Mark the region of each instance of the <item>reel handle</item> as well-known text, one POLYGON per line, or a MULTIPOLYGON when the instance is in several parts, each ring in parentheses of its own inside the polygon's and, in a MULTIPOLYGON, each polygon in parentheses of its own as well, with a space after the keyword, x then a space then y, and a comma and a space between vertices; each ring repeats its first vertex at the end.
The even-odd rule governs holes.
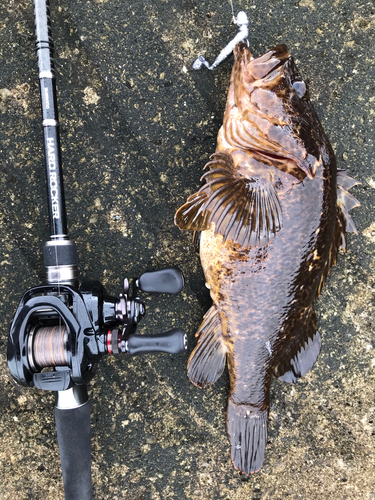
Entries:
POLYGON ((144 273, 137 281, 136 285, 141 291, 151 293, 161 293, 176 294, 182 291, 184 284, 183 276, 180 270, 176 266, 163 269, 144 273))
POLYGON ((142 335, 130 334, 126 343, 126 352, 131 355, 138 355, 148 353, 163 352, 171 354, 180 354, 186 351, 187 345, 187 336, 180 328, 176 328, 164 333, 156 335, 142 335))

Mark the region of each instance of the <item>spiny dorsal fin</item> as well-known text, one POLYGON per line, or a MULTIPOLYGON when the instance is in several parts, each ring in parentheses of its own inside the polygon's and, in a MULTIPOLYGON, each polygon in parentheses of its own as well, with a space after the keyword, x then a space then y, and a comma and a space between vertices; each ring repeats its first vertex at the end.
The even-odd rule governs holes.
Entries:
POLYGON ((352 195, 349 193, 349 189, 354 186, 362 183, 348 176, 344 170, 338 170, 337 177, 337 200, 338 210, 341 211, 345 222, 344 234, 343 236, 345 240, 345 232, 353 232, 356 234, 358 234, 357 230, 353 221, 348 212, 353 208, 361 206, 360 202, 352 195))
POLYGON ((345 170, 341 169, 337 169, 337 185, 340 186, 346 190, 349 190, 356 185, 361 185, 361 182, 356 180, 357 179, 352 178, 347 175, 345 170))
POLYGON ((187 203, 178 210, 175 216, 175 223, 182 229, 204 230, 209 228, 211 223, 215 223, 215 234, 222 234, 225 241, 230 240, 242 247, 257 246, 263 246, 273 239, 282 226, 282 211, 276 191, 267 175, 261 176, 255 173, 253 177, 241 176, 235 167, 232 156, 226 153, 221 152, 213 154, 213 160, 206 165, 211 169, 201 177, 207 182, 198 192, 188 198, 187 203))
POLYGON ((197 345, 190 356, 187 368, 187 373, 192 383, 202 388, 215 382, 220 376, 224 370, 226 358, 226 347, 223 339, 220 319, 219 314, 214 304, 205 315, 203 321, 196 334, 196 336, 200 335, 197 345))
POLYGON ((283 357, 275 369, 275 375, 282 381, 290 383, 295 383, 299 377, 305 376, 315 363, 320 351, 321 343, 321 338, 319 333, 316 329, 316 316, 313 307, 306 309, 304 317, 295 329, 295 334, 290 346, 289 354, 283 357))
POLYGON ((323 270, 320 283, 316 294, 319 296, 324 287, 326 279, 333 265, 336 265, 338 253, 340 248, 344 251, 346 250, 346 233, 351 232, 358 233, 354 223, 349 213, 350 209, 360 206, 360 202, 352 195, 347 191, 354 186, 362 183, 346 175, 345 171, 339 169, 337 173, 337 211, 335 232, 326 264, 323 270))

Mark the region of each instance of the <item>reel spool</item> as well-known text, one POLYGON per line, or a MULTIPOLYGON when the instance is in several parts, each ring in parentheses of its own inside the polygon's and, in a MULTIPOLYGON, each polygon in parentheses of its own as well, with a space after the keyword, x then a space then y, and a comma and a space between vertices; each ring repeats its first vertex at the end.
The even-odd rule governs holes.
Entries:
POLYGON ((30 331, 28 335, 28 358, 29 364, 32 370, 37 371, 47 367, 66 366, 70 366, 70 355, 68 349, 68 333, 65 325, 43 326, 35 325, 30 331))

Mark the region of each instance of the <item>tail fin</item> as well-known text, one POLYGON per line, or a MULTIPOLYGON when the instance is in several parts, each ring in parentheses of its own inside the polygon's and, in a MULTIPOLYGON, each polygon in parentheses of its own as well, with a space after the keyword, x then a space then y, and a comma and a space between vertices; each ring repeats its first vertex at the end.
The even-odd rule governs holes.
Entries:
POLYGON ((235 468, 240 470, 247 474, 259 471, 263 463, 267 438, 267 428, 268 410, 261 411, 257 408, 246 405, 237 405, 229 399, 227 414, 227 430, 231 446, 231 450, 232 460, 235 468))

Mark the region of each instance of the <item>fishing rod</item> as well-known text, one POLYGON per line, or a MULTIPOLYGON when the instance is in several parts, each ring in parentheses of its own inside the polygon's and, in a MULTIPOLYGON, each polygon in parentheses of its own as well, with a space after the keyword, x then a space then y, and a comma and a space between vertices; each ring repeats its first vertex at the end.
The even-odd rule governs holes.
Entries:
POLYGON ((8 364, 12 377, 22 385, 56 392, 55 418, 66 500, 88 500, 92 499, 90 409, 87 392, 87 384, 93 374, 93 367, 106 354, 117 355, 124 352, 133 355, 157 352, 176 354, 183 353, 187 349, 186 336, 182 330, 176 328, 160 335, 138 335, 134 333, 138 323, 145 314, 145 305, 138 296, 138 291, 175 294, 183 289, 183 277, 180 270, 175 267, 145 273, 131 284, 125 279, 122 293, 117 297, 110 296, 98 281, 79 284, 78 254, 76 245, 68 236, 67 221, 63 182, 55 76, 51 30, 49 0, 34 0, 37 51, 42 112, 50 230, 50 238, 44 246, 44 266, 46 270, 46 284, 34 287, 25 292, 18 307, 10 329, 8 348, 8 364))

